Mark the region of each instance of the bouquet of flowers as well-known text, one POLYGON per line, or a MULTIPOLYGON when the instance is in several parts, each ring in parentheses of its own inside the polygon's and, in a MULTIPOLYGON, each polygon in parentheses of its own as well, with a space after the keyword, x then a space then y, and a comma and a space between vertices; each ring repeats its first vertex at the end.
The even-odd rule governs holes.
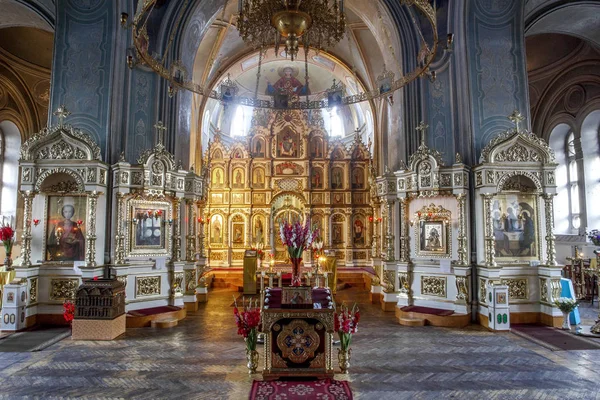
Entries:
POLYGON ((9 258, 12 251, 12 248, 14 243, 14 239, 15 231, 13 227, 9 225, 2 224, 0 227, 0 241, 2 241, 6 251, 6 257, 9 258))
POLYGON ((73 302, 69 301, 65 301, 63 304, 63 308, 64 312, 63 314, 65 321, 69 323, 69 324, 73 321, 75 312, 75 305, 73 302))
POLYGON ((360 313, 356 303, 350 311, 345 304, 342 304, 339 309, 339 313, 335 313, 334 317, 335 325, 335 330, 338 334, 340 339, 342 351, 348 351, 351 343, 352 335, 357 332, 358 323, 360 319, 360 313))
POLYGON ((286 246, 292 263, 292 277, 291 286, 301 286, 300 268, 300 264, 302 260, 302 253, 306 250, 310 249, 313 241, 317 239, 319 235, 319 229, 311 230, 310 226, 310 222, 308 219, 304 225, 297 221, 292 224, 285 222, 280 225, 280 235, 282 243, 286 246))
POLYGON ((578 305, 578 304, 577 300, 570 298, 565 297, 561 297, 557 299, 555 299, 554 304, 564 313, 569 313, 573 311, 578 305))
POLYGON ((310 228, 310 223, 308 219, 304 225, 297 221, 292 224, 287 222, 282 223, 280 226, 280 236, 283 243, 287 248, 290 258, 301 258, 303 251, 310 249, 313 242, 319 235, 318 229, 312 230, 310 228))
POLYGON ((238 308, 237 303, 234 296, 234 314, 235 320, 238 330, 238 334, 244 337, 246 344, 247 351, 255 351, 258 337, 258 327, 260 323, 260 309, 256 301, 253 308, 252 304, 254 303, 250 300, 247 308, 244 298, 244 308, 240 311, 238 308))
POLYGON ((600 246, 600 230, 596 229, 594 229, 587 233, 587 237, 591 240, 594 245, 599 246, 600 246))

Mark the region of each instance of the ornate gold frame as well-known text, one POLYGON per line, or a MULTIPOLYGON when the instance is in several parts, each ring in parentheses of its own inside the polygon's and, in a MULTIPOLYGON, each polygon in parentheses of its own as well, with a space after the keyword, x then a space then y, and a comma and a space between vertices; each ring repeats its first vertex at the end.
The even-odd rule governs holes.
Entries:
MULTIPOLYGON (((127 203, 126 223, 127 228, 125 248, 127 257, 140 257, 163 256, 170 256, 172 245, 171 241, 173 232, 173 227, 166 222, 173 219, 173 207, 171 203, 167 201, 154 201, 130 199, 127 203), (132 224, 133 212, 134 208, 161 209, 166 210, 163 221, 164 227, 164 246, 135 246, 134 231, 132 224)), ((176 224, 175 220, 172 224, 176 224)))
MULTIPOLYGON (((70 193, 46 192, 41 192, 36 195, 44 196, 44 214, 43 212, 44 230, 42 240, 42 255, 41 253, 42 260, 41 265, 73 265, 75 261, 57 261, 47 260, 47 232, 48 226, 46 226, 48 219, 48 209, 50 197, 77 197, 86 199, 85 216, 85 223, 89 224, 88 218, 89 212, 89 203, 87 200, 89 194, 84 192, 70 193)), ((85 248, 86 256, 89 243, 87 239, 88 237, 87 228, 84 236, 86 239, 85 248)), ((84 257, 84 260, 80 261, 86 262, 87 257, 84 257)))
POLYGON ((415 256, 420 257, 451 258, 452 256, 452 240, 451 217, 451 212, 440 205, 430 204, 429 206, 425 206, 415 213, 415 256), (441 225, 441 232, 440 232, 443 251, 429 251, 421 249, 421 236, 422 230, 426 223, 436 223, 441 225))

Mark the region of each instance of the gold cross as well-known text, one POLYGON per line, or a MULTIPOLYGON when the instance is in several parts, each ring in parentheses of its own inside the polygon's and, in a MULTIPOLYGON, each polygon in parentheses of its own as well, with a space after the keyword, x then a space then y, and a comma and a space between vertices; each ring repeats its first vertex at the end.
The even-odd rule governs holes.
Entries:
POLYGON ((60 127, 62 127, 64 123, 64 120, 72 113, 67 110, 67 109, 65 105, 60 105, 56 111, 52 114, 58 117, 58 122, 60 127))
POLYGON ((156 130, 158 138, 157 144, 165 146, 164 145, 163 141, 164 139, 164 133, 167 129, 167 128, 163 123, 162 121, 158 121, 158 122, 154 127, 156 130))
POLYGON ((512 114, 508 116, 508 119, 512 121, 516 126, 516 129, 517 133, 521 133, 520 125, 525 119, 525 118, 518 110, 514 110, 512 114))
POLYGON ((423 121, 422 120, 416 129, 416 130, 420 132, 421 136, 421 146, 425 146, 426 138, 426 131, 429 126, 423 121))

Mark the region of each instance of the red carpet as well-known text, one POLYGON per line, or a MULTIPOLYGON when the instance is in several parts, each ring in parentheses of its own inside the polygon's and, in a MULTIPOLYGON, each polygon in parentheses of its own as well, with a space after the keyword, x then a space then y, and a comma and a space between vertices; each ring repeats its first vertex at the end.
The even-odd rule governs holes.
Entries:
POLYGON ((160 306, 162 307, 158 307, 143 309, 128 311, 127 314, 137 317, 141 316, 145 316, 164 313, 176 311, 178 311, 182 309, 180 307, 172 306, 160 306))
POLYGON ((331 400, 352 400, 352 393, 347 381, 338 381, 326 379, 327 380, 309 381, 258 381, 254 380, 250 394, 249 400, 276 400, 280 399, 291 400, 304 400, 308 399, 331 400))
POLYGON ((600 344, 591 339, 577 336, 570 331, 565 331, 552 327, 534 324, 511 324, 511 332, 535 342, 539 341, 545 344, 537 343, 554 350, 595 350, 600 349, 600 344))
POLYGON ((443 316, 448 316, 453 314, 454 312, 451 310, 445 310, 433 308, 417 306, 406 306, 401 309, 402 311, 407 312, 414 312, 418 313, 434 315, 443 316))

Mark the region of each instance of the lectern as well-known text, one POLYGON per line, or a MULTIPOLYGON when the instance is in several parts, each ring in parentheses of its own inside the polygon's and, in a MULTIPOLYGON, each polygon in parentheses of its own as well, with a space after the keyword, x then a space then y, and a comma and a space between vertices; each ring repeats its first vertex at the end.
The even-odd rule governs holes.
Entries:
POLYGON ((246 250, 244 255, 243 274, 243 283, 244 295, 255 295, 257 290, 256 274, 257 268, 257 250, 246 250))

